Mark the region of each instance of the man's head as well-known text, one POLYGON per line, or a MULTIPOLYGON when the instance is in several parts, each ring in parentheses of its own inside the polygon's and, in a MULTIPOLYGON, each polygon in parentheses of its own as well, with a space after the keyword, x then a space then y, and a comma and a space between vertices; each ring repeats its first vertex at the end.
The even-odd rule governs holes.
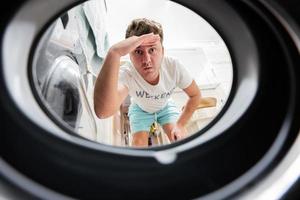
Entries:
POLYGON ((127 38, 136 35, 134 36, 139 36, 150 33, 158 34, 160 36, 161 42, 162 44, 163 40, 163 30, 161 24, 155 21, 145 18, 140 18, 132 20, 132 21, 127 28, 125 38, 127 38))
POLYGON ((134 66, 144 79, 149 82, 155 84, 158 79, 159 75, 159 71, 164 54, 164 49, 162 44, 163 38, 163 30, 161 24, 149 19, 143 18, 139 18, 141 19, 136 19, 131 22, 128 27, 126 31, 126 38, 133 36, 139 36, 151 33, 160 35, 160 40, 155 43, 151 45, 139 46, 134 51, 130 53, 130 58, 134 66))

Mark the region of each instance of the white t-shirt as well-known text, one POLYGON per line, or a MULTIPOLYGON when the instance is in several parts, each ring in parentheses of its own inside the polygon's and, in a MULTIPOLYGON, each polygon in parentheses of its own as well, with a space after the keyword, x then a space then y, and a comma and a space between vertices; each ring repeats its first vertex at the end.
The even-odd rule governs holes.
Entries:
POLYGON ((160 70, 159 82, 156 85, 152 85, 145 81, 132 64, 128 63, 120 67, 119 79, 119 83, 123 84, 128 88, 130 97, 131 97, 131 102, 136 104, 143 110, 147 112, 152 113, 156 112, 160 110, 166 106, 171 95, 176 87, 183 89, 187 88, 191 84, 193 80, 189 73, 177 59, 170 57, 165 56, 163 59, 160 70))

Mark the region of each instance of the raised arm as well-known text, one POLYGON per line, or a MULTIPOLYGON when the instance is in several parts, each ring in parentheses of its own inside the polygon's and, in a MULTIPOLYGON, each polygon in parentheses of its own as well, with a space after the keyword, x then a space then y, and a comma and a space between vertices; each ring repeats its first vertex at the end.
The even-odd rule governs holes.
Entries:
POLYGON ((152 33, 139 36, 133 36, 126 39, 112 46, 109 50, 105 59, 101 70, 97 78, 94 90, 94 109, 97 117, 102 118, 106 118, 112 116, 118 109, 121 104, 128 94, 128 89, 126 86, 118 84, 118 78, 120 63, 120 58, 133 51, 138 47, 142 45, 149 45, 155 42, 160 39, 158 35, 155 35, 152 33))

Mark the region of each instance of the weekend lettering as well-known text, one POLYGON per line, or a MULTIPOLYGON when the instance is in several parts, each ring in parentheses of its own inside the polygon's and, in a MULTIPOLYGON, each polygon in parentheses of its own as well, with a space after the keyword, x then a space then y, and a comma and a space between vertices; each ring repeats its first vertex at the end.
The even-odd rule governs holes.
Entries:
POLYGON ((175 88, 174 87, 171 91, 162 93, 160 94, 150 94, 145 91, 136 91, 136 94, 137 98, 141 98, 152 99, 157 100, 167 98, 169 98, 172 94, 175 88))

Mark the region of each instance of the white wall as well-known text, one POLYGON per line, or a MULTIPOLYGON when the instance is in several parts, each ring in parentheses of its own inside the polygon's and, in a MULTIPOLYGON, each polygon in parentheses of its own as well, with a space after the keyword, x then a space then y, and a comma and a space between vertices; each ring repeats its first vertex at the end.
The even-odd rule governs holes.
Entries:
POLYGON ((156 20, 163 25, 165 37, 165 46, 176 47, 181 46, 183 44, 195 41, 219 41, 220 39, 219 35, 214 30, 205 20, 190 10, 174 2, 166 0, 132 0, 128 1, 118 0, 107 0, 108 30, 110 34, 111 43, 114 43, 124 38, 127 26, 132 19, 144 17, 156 20))

